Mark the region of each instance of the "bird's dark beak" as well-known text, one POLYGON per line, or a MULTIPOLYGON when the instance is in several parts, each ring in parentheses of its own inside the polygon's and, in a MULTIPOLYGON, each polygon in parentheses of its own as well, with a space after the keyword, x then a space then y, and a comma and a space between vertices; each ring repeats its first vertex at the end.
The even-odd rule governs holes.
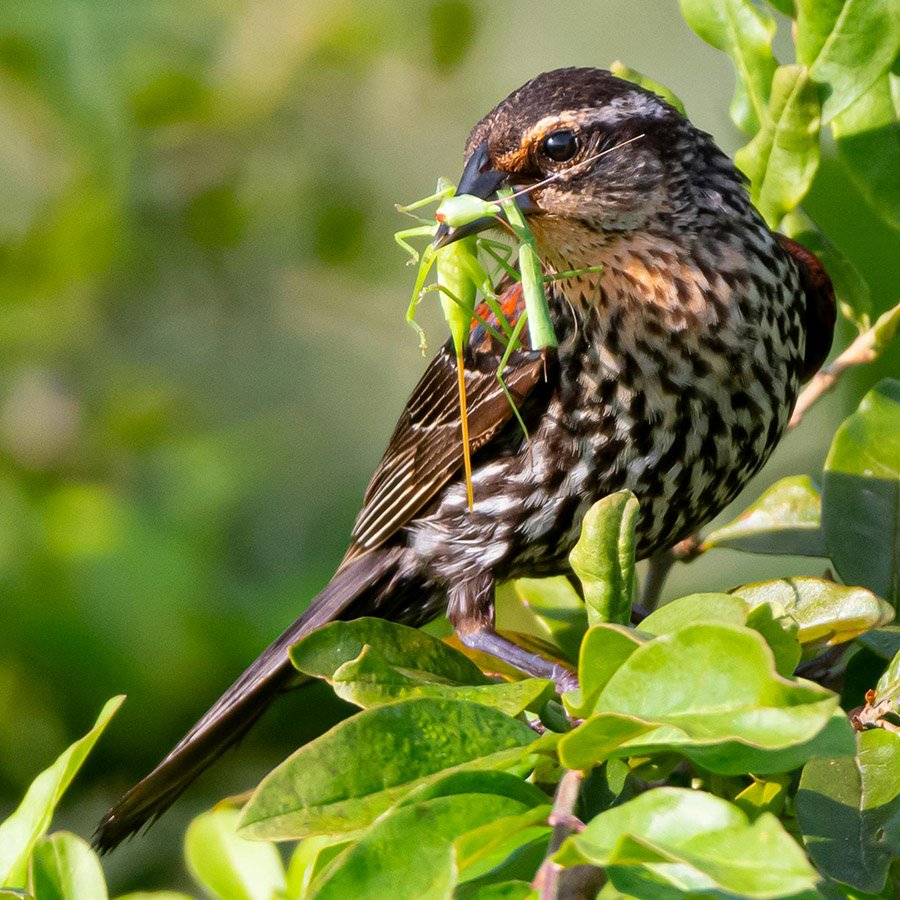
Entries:
MULTIPOLYGON (((483 142, 475 149, 466 165, 457 187, 456 194, 469 194, 485 200, 494 200, 498 189, 508 183, 505 175, 492 167, 488 154, 487 143, 483 142)), ((438 226, 432 247, 439 249, 455 241, 496 226, 496 218, 488 216, 459 227, 450 227, 443 223, 438 226)))

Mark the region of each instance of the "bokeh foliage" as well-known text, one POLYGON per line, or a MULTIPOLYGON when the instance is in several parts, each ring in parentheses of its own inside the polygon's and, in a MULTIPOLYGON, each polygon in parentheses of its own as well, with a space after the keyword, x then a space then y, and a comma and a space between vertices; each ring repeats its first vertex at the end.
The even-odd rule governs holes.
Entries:
MULTIPOLYGON (((456 174, 466 129, 506 92, 535 72, 561 64, 605 65, 618 56, 676 90, 695 119, 731 150, 748 140, 728 127, 724 60, 689 33, 672 3, 568 3, 565 13, 548 14, 538 3, 340 2, 320 6, 287 0, 15 0, 0 7, 0 807, 13 807, 40 761, 47 764, 109 695, 126 690, 132 698, 98 749, 77 801, 63 812, 82 834, 112 796, 157 759, 257 650, 285 625, 327 577, 341 550, 367 476, 421 363, 401 320, 409 281, 389 234, 397 227, 392 202, 422 195, 439 174, 456 174)), ((829 95, 816 94, 835 144, 824 143, 804 206, 862 276, 850 272, 876 314, 897 300, 896 188, 883 154, 896 145, 895 95, 880 56, 872 88, 838 111, 829 95)), ((207 801, 253 781, 264 769, 341 714, 337 705, 270 723, 218 786, 207 786, 207 801)), ((764 4, 730 2, 705 5, 752 15, 762 24, 742 32, 760 57, 759 72, 793 58, 784 42, 788 23, 764 4), (773 51, 769 43, 776 19, 782 24, 773 51)), ((819 472, 828 442, 797 432, 750 493, 783 472, 819 472)), ((743 82, 733 105, 746 132, 765 124, 766 77, 743 82)), ((860 373, 813 419, 830 433, 879 372, 860 373)), ((703 583, 718 590, 752 578, 728 553, 699 561, 703 583)), ((173 883, 160 853, 132 851, 121 880, 173 883)), ((144 847, 179 838, 182 823, 162 822, 144 847)), ((818 51, 813 41, 797 52, 813 74, 818 51)), ((799 3, 807 16, 842 4, 799 3)), ((880 371, 896 370, 897 356, 885 358, 880 371)))

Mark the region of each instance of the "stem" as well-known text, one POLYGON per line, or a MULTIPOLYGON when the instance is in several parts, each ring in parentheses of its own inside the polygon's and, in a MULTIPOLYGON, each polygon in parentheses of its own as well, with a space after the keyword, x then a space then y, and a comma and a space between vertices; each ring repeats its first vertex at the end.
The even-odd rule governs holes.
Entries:
POLYGON ((584 825, 574 814, 584 772, 567 769, 557 789, 552 810, 548 820, 553 829, 546 856, 536 876, 532 886, 539 891, 540 900, 550 900, 581 896, 594 896, 606 880, 604 870, 591 866, 575 866, 564 869, 550 859, 570 834, 583 830, 584 825))

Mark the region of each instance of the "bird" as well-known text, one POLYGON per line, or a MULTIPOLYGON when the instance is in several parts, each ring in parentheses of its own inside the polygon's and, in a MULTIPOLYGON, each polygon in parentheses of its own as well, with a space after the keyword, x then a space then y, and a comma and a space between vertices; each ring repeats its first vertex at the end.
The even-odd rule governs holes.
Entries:
MULTIPOLYGON (((164 759, 113 806, 98 827, 94 845, 106 852, 159 817, 200 773, 241 738, 278 694, 298 683, 287 650, 303 636, 327 622, 373 615, 416 627, 445 612, 463 645, 492 654, 527 674, 554 679, 562 692, 578 682, 566 665, 513 643, 494 628, 494 586, 515 577, 565 573, 584 515, 593 503, 614 492, 630 489, 640 501, 635 543, 639 559, 662 551, 700 528, 726 506, 767 460, 787 426, 801 383, 818 369, 830 350, 835 322, 835 298, 824 267, 810 251, 771 230, 751 203, 744 178, 711 138, 661 97, 599 68, 563 68, 539 74, 505 98, 475 125, 467 140, 458 191, 491 200, 502 186, 514 188, 548 274, 578 272, 551 282, 547 297, 559 347, 532 350, 526 332, 502 374, 527 431, 521 429, 495 375, 503 351, 494 334, 476 319, 464 355, 475 508, 469 510, 464 479, 455 351, 449 341, 436 353, 413 390, 367 489, 344 557, 334 576, 291 626, 258 657, 164 759)), ((495 218, 438 230, 437 246, 498 224, 495 218)), ((511 283, 500 300, 513 321, 525 313, 521 287, 511 283)), ((478 311, 491 324, 491 309, 478 311)))

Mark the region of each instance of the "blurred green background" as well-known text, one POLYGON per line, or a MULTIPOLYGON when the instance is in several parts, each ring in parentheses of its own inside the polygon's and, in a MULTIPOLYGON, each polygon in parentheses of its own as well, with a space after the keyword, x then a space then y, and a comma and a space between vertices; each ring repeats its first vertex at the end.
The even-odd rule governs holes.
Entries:
MULTIPOLYGON (((726 116, 733 83, 729 62, 686 28, 674 0, 546 3, 537 2, 236 0, 6 0, 0 7, 0 789, 0 819, 17 803, 28 781, 92 721, 105 698, 123 691, 130 698, 70 794, 57 825, 86 834, 116 795, 151 767, 255 654, 292 619, 337 565, 365 485, 423 362, 403 318, 412 276, 391 236, 404 223, 392 206, 429 193, 438 175, 457 176, 466 132, 494 103, 537 72, 566 64, 605 66, 618 57, 675 90, 696 122, 732 153, 743 141, 726 116)), ((175 852, 187 819, 225 794, 245 789, 292 749, 341 715, 339 704, 314 686, 289 698, 147 835, 108 859, 111 888, 176 886, 183 878, 175 852)), ((897 237, 877 222, 832 155, 827 155, 805 207, 870 280, 877 310, 894 303, 900 265, 897 237)), ((897 367, 897 354, 847 380, 784 444, 740 502, 745 504, 780 474, 819 471, 833 429, 877 377, 897 367)), ((780 574, 821 574, 822 563, 716 552, 674 575, 666 596, 780 574)), ((776 44, 788 58, 790 43, 784 33, 776 44)), ((440 335, 436 313, 424 317, 440 335)))

